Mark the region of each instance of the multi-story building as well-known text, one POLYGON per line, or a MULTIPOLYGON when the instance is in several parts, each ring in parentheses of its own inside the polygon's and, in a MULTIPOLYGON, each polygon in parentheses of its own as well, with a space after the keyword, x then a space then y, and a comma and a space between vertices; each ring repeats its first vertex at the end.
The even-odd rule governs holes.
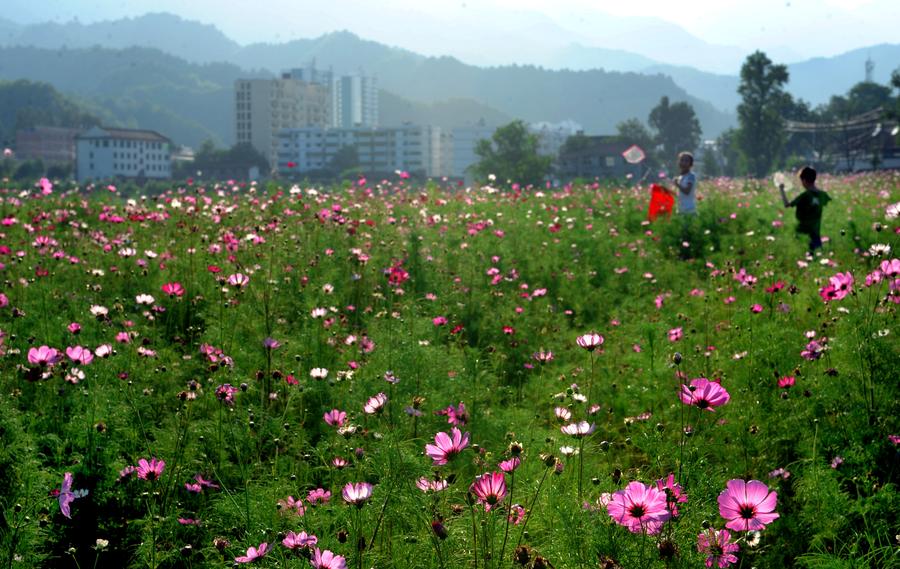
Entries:
POLYGON ((332 108, 332 117, 331 126, 335 128, 368 127, 379 127, 378 91, 376 78, 362 75, 351 75, 335 78, 332 84, 331 102, 332 108))
POLYGON ((358 169, 369 175, 386 174, 399 170, 415 174, 435 177, 448 175, 450 163, 448 154, 447 137, 438 127, 405 125, 398 127, 372 128, 357 127, 328 129, 316 128, 303 128, 283 130, 279 135, 278 170, 285 175, 327 172, 339 152, 346 147, 355 148, 358 169))
POLYGON ((171 163, 172 143, 169 139, 154 131, 143 130, 94 127, 75 136, 76 158, 76 176, 79 181, 112 179, 119 178, 148 179, 167 179, 171 177, 171 163))
POLYGON ((72 165, 75 160, 75 138, 80 130, 73 128, 50 127, 44 126, 17 129, 15 149, 17 158, 21 160, 41 160, 47 164, 59 164, 72 165))
POLYGON ((451 133, 452 143, 452 164, 449 174, 455 178, 464 179, 468 184, 474 180, 470 168, 480 160, 475 152, 475 147, 480 140, 491 140, 495 128, 480 124, 478 125, 453 128, 451 133))
POLYGON ((278 132, 282 130, 306 127, 327 127, 330 123, 329 100, 330 91, 327 86, 294 78, 290 73, 286 73, 279 79, 254 79, 248 80, 240 79, 235 82, 235 117, 236 137, 238 143, 249 143, 267 158, 270 166, 274 168, 277 161, 278 147, 278 132))

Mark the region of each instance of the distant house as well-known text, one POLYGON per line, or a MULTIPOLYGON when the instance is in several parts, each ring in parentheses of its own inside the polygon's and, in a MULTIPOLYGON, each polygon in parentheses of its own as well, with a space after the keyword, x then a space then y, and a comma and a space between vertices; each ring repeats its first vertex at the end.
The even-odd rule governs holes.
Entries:
POLYGON ((171 140, 154 131, 142 130, 94 127, 76 136, 76 177, 78 181, 114 179, 170 179, 173 147, 171 140))
POLYGON ((57 127, 39 126, 17 129, 15 149, 17 158, 21 160, 40 160, 47 164, 73 165, 75 159, 75 139, 79 131, 78 129, 57 127))
POLYGON ((561 148, 557 162, 557 175, 560 180, 568 181, 578 178, 590 179, 597 178, 623 178, 629 174, 638 175, 641 170, 640 165, 628 164, 621 154, 632 144, 618 137, 612 136, 581 136, 579 144, 566 144, 561 148))

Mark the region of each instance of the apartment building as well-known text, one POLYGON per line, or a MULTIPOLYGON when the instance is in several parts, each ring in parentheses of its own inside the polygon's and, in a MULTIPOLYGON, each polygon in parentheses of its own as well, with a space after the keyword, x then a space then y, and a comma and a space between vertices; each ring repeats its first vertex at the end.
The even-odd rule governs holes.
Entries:
POLYGON ((271 168, 277 163, 278 145, 278 134, 281 130, 308 127, 327 127, 330 123, 330 91, 327 86, 294 78, 290 73, 285 73, 281 78, 272 80, 264 79, 240 79, 235 82, 235 125, 236 139, 238 143, 249 143, 267 158, 271 168))
POLYGON ((167 179, 171 177, 171 159, 172 145, 171 140, 154 131, 146 130, 93 127, 75 137, 76 177, 78 181, 101 180, 121 178, 142 179, 167 179))
POLYGON ((355 149, 359 169, 368 175, 386 174, 399 170, 431 177, 449 175, 451 151, 448 134, 437 127, 409 125, 397 127, 367 128, 362 127, 325 129, 319 128, 303 128, 283 130, 279 135, 278 170, 285 175, 322 172, 328 170, 341 149, 351 147, 355 149))

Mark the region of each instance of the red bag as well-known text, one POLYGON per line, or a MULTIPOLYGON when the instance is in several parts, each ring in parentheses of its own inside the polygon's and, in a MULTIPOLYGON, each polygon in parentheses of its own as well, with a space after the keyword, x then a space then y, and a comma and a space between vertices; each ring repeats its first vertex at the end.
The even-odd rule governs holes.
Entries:
POLYGON ((674 197, 662 187, 656 184, 651 184, 651 197, 648 210, 648 221, 655 221, 661 215, 669 216, 671 214, 675 201, 674 197))

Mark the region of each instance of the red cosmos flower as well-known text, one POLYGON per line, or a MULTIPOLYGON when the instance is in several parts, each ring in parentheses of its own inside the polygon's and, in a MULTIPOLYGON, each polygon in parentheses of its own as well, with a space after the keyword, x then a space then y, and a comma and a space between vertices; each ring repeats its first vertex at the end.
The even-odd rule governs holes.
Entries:
POLYGON ((161 290, 166 294, 171 297, 172 296, 180 297, 184 295, 185 291, 184 287, 180 283, 176 282, 167 283, 161 286, 161 290))
POLYGON ((718 497, 720 515, 727 520, 726 527, 738 531, 748 531, 761 530, 780 516, 775 511, 777 499, 777 493, 771 491, 763 482, 752 480, 747 482, 739 479, 728 480, 725 490, 718 497))
POLYGON ((490 509, 500 503, 507 494, 507 490, 505 482, 505 475, 501 472, 491 472, 477 477, 468 490, 477 498, 478 502, 483 504, 486 511, 490 511, 490 509))
POLYGON ((445 465, 450 460, 469 446, 469 433, 462 433, 457 427, 451 428, 451 436, 444 432, 437 433, 434 438, 435 444, 426 444, 425 449, 426 454, 433 460, 433 465, 438 466, 445 465))

